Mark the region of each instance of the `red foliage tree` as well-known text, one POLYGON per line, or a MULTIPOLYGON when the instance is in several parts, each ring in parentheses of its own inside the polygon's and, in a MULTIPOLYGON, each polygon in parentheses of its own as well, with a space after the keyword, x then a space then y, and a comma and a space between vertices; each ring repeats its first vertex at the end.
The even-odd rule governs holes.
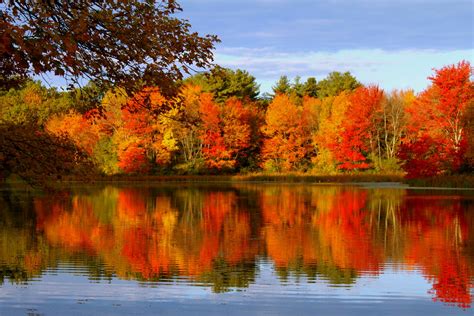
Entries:
POLYGON ((201 138, 203 145, 203 152, 206 164, 209 168, 221 169, 227 167, 232 167, 232 163, 229 161, 231 157, 230 152, 227 150, 221 128, 220 108, 212 99, 212 94, 205 93, 201 96, 200 105, 200 111, 202 122, 203 122, 202 127, 201 138))
POLYGON ((370 153, 376 153, 380 147, 378 133, 378 124, 381 118, 380 116, 384 92, 377 86, 359 87, 351 96, 349 107, 346 113, 346 118, 343 122, 342 127, 341 142, 335 146, 339 147, 333 151, 336 160, 340 163, 338 168, 347 170, 358 169, 366 169, 370 167, 369 156, 370 153))
POLYGON ((203 143, 203 152, 206 163, 209 168, 218 170, 235 168, 237 164, 237 159, 250 145, 250 132, 251 132, 249 112, 240 100, 233 98, 228 99, 223 106, 220 106, 213 101, 211 94, 204 93, 201 97, 200 112, 202 123, 201 139, 203 143))
POLYGON ((222 128, 224 136, 224 142, 231 155, 231 158, 235 165, 239 156, 245 155, 244 151, 250 147, 251 132, 250 119, 251 119, 248 106, 240 100, 236 98, 230 98, 225 103, 223 108, 221 108, 222 128))
POLYGON ((463 157, 467 146, 467 134, 473 131, 466 131, 466 122, 464 118, 469 104, 474 101, 474 87, 470 77, 472 71, 469 62, 463 61, 455 65, 448 66, 436 71, 435 76, 429 78, 432 82, 432 86, 422 92, 412 106, 407 108, 408 121, 407 134, 401 147, 399 157, 405 161, 404 168, 407 172, 409 177, 428 176, 444 173, 450 173, 458 171, 463 161, 463 157))
POLYGON ((147 173, 150 169, 150 164, 146 156, 145 148, 140 147, 136 144, 132 144, 124 150, 120 152, 119 161, 118 166, 126 173, 139 173, 143 174, 147 173))

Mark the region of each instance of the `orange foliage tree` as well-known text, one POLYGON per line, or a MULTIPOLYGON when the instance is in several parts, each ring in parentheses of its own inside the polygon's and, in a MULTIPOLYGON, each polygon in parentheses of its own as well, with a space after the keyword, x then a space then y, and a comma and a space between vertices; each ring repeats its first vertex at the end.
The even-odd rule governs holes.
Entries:
POLYGON ((211 94, 206 93, 201 96, 200 111, 202 122, 201 138, 203 145, 203 153, 208 168, 220 170, 223 169, 231 169, 236 166, 239 155, 250 146, 250 132, 249 113, 240 100, 236 98, 229 98, 222 107, 214 102, 211 94))
POLYGON ((251 117, 250 108, 251 104, 245 104, 240 100, 234 97, 227 100, 221 108, 222 132, 224 136, 224 144, 231 155, 231 159, 233 166, 237 165, 240 158, 246 156, 246 150, 250 147, 251 133, 251 117))
POLYGON ((121 169, 128 173, 144 173, 149 172, 154 165, 162 166, 168 164, 171 159, 174 147, 170 148, 164 140, 164 128, 159 119, 158 114, 166 101, 157 88, 145 88, 143 91, 130 98, 126 106, 122 110, 122 115, 124 123, 120 130, 117 138, 119 143, 118 148, 119 165, 121 169))
POLYGON ((232 166, 231 155, 227 149, 224 142, 224 136, 221 131, 221 122, 219 106, 214 102, 210 93, 206 93, 201 96, 200 111, 202 122, 201 138, 203 145, 203 153, 208 167, 217 169, 228 168, 232 166))
POLYGON ((308 124, 308 119, 303 107, 299 107, 295 103, 288 95, 278 93, 268 107, 265 118, 265 124, 262 129, 263 133, 265 137, 262 150, 263 165, 265 169, 273 169, 276 171, 287 171, 295 169, 298 165, 302 164, 311 148, 310 135, 308 124))
POLYGON ((56 135, 66 135, 79 147, 85 150, 89 155, 93 155, 94 148, 100 137, 100 131, 97 125, 94 124, 84 116, 77 113, 71 112, 64 115, 54 117, 49 120, 46 125, 46 129, 56 135))

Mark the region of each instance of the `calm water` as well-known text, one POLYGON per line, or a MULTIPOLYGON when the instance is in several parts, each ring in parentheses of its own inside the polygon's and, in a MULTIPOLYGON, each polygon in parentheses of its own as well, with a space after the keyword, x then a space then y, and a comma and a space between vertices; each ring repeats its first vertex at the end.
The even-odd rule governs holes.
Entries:
POLYGON ((373 189, 348 186, 220 184, 216 185, 178 184, 166 186, 110 186, 74 188, 67 192, 53 195, 33 195, 19 191, 0 191, 0 315, 179 314, 240 315, 244 314, 343 315, 471 314, 474 282, 474 191, 423 191, 383 188, 373 189))

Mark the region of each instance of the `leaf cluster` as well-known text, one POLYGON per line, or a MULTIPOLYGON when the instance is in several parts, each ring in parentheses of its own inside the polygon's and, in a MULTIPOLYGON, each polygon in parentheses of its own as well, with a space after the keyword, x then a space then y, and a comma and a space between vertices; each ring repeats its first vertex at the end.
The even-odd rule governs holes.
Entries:
POLYGON ((10 0, 0 2, 0 37, 2 41, 0 48, 0 88, 11 86, 14 81, 28 74, 38 74, 52 73, 67 78, 71 88, 79 85, 83 79, 92 80, 105 89, 116 86, 122 87, 129 93, 140 90, 144 85, 152 85, 160 87, 163 93, 173 93, 174 83, 182 79, 183 75, 192 72, 194 67, 203 68, 210 66, 213 60, 212 51, 218 38, 212 35, 201 36, 197 33, 191 31, 191 26, 187 20, 175 17, 182 7, 174 0, 116 1, 110 0, 50 1, 10 0))

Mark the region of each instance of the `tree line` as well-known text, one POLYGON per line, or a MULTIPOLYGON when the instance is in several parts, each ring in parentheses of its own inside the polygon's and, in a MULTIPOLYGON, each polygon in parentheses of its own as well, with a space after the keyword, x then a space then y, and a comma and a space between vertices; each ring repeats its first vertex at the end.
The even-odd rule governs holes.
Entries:
POLYGON ((5 176, 12 172, 28 176, 58 175, 66 171, 95 169, 104 174, 219 174, 257 172, 303 172, 319 174, 332 174, 346 172, 405 173, 410 177, 417 177, 472 172, 474 164, 474 88, 471 80, 472 68, 467 61, 435 70, 428 88, 417 94, 410 90, 399 90, 387 92, 375 85, 363 85, 349 73, 334 72, 318 82, 313 76, 304 82, 298 77, 292 82, 283 75, 273 87, 273 94, 259 95, 259 87, 254 77, 244 70, 233 70, 217 67, 209 72, 196 75, 177 83, 179 93, 169 96, 156 87, 146 87, 132 95, 119 88, 103 91, 92 83, 74 93, 57 91, 43 86, 38 82, 28 81, 19 87, 0 91, 0 125, 3 131, 0 153, 0 172, 5 176), (80 93, 101 103, 93 107, 80 93))

